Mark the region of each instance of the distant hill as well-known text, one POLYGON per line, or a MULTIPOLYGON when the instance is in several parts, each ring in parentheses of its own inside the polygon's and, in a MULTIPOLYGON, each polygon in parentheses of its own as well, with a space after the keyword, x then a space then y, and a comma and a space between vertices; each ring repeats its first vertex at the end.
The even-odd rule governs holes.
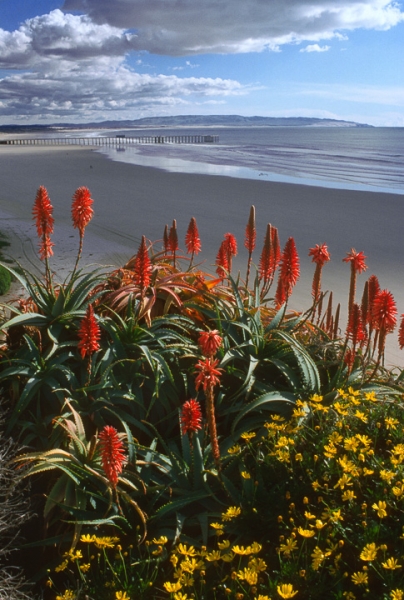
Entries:
POLYGON ((236 115, 184 115, 182 116, 160 117, 151 117, 134 120, 116 120, 75 124, 76 123, 58 123, 47 125, 6 125, 0 126, 0 132, 15 133, 38 131, 47 131, 57 129, 132 129, 148 127, 152 128, 165 127, 227 127, 247 127, 251 126, 260 127, 364 127, 371 127, 370 125, 341 120, 300 117, 279 118, 273 117, 247 117, 236 115))

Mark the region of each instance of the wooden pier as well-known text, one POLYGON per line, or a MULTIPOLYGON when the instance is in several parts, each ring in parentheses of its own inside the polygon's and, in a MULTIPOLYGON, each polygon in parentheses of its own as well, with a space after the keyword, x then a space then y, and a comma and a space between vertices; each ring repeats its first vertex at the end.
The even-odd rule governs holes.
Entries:
POLYGON ((0 144, 13 145, 34 145, 39 146, 68 145, 91 146, 117 146, 121 147, 139 144, 209 144, 218 143, 220 137, 216 135, 187 135, 165 136, 149 136, 131 137, 118 135, 114 137, 64 137, 58 138, 54 137, 40 138, 20 138, 0 140, 0 144))

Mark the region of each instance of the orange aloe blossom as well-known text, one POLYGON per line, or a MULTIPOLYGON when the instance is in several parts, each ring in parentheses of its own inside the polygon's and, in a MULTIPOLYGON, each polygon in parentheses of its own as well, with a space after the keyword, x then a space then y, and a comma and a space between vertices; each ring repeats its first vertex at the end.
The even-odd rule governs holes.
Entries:
POLYGON ((248 251, 248 260, 246 278, 246 287, 248 287, 248 284, 250 272, 252 258, 252 254, 255 248, 256 242, 256 235, 255 212, 255 208, 253 204, 250 209, 249 219, 246 227, 245 236, 245 240, 244 245, 248 251))
POLYGON ((218 330, 213 330, 209 331, 202 331, 199 336, 198 341, 202 354, 206 357, 213 357, 216 353, 222 344, 222 338, 219 334, 218 330))
POLYGON ((176 252, 179 248, 178 241, 177 224, 175 219, 174 219, 171 227, 169 233, 169 248, 173 254, 173 262, 174 268, 176 265, 176 252))
POLYGON ((201 242, 196 222, 196 218, 192 217, 189 224, 187 232, 185 238, 185 242, 188 254, 191 254, 191 266, 193 261, 194 255, 197 255, 201 250, 201 242))
POLYGON ((278 307, 282 306, 287 301, 291 294, 294 286, 296 283, 300 275, 300 266, 299 259, 295 243, 294 238, 290 237, 287 241, 284 248, 281 259, 281 263, 278 284, 275 296, 275 300, 278 307))
POLYGON ((204 390, 206 401, 206 413, 210 436, 213 458, 218 471, 220 471, 220 451, 218 442, 214 404, 214 386, 220 383, 220 379, 223 369, 217 367, 219 360, 211 358, 207 358, 203 361, 199 360, 195 367, 199 372, 194 383, 197 391, 201 386, 204 390))
POLYGON ((377 294, 374 300, 372 312, 374 328, 379 332, 379 339, 378 346, 379 358, 383 354, 385 346, 386 335, 394 330, 397 320, 397 310, 395 301, 392 293, 387 290, 380 290, 377 294))
POLYGON ((78 345, 78 349, 82 358, 86 357, 91 358, 92 354, 100 349, 99 341, 101 336, 100 328, 94 314, 93 306, 89 304, 84 317, 81 322, 78 334, 79 341, 78 345))
POLYGON ((202 428, 201 422, 202 420, 202 414, 200 406, 196 399, 190 399, 183 404, 181 414, 181 431, 183 435, 189 432, 191 438, 194 433, 202 428))
POLYGON ((348 320, 352 310, 352 306, 355 300, 357 273, 361 273, 367 269, 367 265, 365 263, 366 256, 365 256, 363 251, 359 252, 358 253, 353 247, 350 252, 348 252, 346 257, 342 259, 344 263, 345 262, 351 264, 351 272, 350 285, 348 307, 348 320))
POLYGON ((99 434, 98 437, 100 445, 102 466, 107 478, 114 488, 117 486, 119 474, 122 472, 126 458, 122 441, 117 431, 114 427, 106 425, 99 434))
POLYGON ((402 314, 400 318, 400 324, 398 336, 398 340, 400 349, 403 349, 404 347, 404 314, 402 314))
POLYGON ((315 244, 317 245, 309 250, 309 254, 312 258, 312 262, 316 263, 316 267, 315 272, 313 277, 312 288, 312 295, 315 303, 318 301, 321 293, 321 281, 322 269, 325 263, 330 260, 330 255, 326 244, 315 244))
POLYGON ((150 283, 152 266, 148 252, 145 236, 142 236, 142 240, 137 253, 134 264, 134 282, 140 289, 142 298, 144 296, 145 290, 150 283))
POLYGON ((74 194, 71 209, 73 227, 79 230, 79 234, 80 238, 78 255, 76 261, 75 270, 80 259, 82 252, 84 233, 85 229, 91 220, 94 212, 92 208, 93 200, 91 197, 91 193, 87 187, 82 186, 77 189, 74 194))
POLYGON ((32 212, 35 220, 38 237, 40 238, 39 254, 41 259, 45 261, 46 279, 46 285, 49 286, 51 278, 48 260, 53 254, 52 248, 54 245, 49 236, 53 233, 54 220, 53 215, 53 207, 51 203, 46 189, 44 186, 40 186, 37 192, 32 212))
POLYGON ((221 244, 218 252, 216 258, 216 272, 221 279, 224 279, 230 271, 229 265, 229 261, 226 241, 224 240, 221 244))

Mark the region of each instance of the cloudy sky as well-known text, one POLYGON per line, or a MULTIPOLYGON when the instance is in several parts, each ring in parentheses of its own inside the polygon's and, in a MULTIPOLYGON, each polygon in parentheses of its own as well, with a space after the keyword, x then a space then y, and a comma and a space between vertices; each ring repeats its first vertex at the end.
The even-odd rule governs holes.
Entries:
POLYGON ((331 117, 384 126, 404 126, 404 2, 382 0, 0 0, 0 124, 103 121, 109 119, 135 119, 148 116, 191 114, 222 114, 331 117))

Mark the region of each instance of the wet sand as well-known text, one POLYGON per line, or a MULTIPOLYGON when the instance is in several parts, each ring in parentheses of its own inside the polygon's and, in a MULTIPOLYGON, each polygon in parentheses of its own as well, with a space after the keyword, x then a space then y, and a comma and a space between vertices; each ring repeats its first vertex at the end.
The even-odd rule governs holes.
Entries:
MULTIPOLYGON (((2 182, 0 194, 0 230, 8 233, 12 242, 10 253, 30 268, 40 268, 41 264, 36 255, 37 243, 36 232, 31 213, 37 189, 41 184, 47 188, 54 210, 55 223, 53 268, 63 277, 74 262, 78 245, 78 232, 71 227, 71 199, 76 188, 83 185, 89 188, 94 199, 95 215, 85 234, 83 264, 93 263, 118 267, 128 260, 136 251, 142 235, 153 241, 161 240, 165 224, 177 220, 180 244, 184 245, 184 237, 191 216, 196 218, 202 241, 202 259, 210 270, 224 234, 229 231, 235 234, 239 243, 239 254, 234 265, 244 276, 247 254, 243 246, 245 228, 251 204, 255 204, 257 217, 257 246, 254 258, 258 262, 267 222, 278 227, 282 247, 289 236, 294 236, 301 261, 301 277, 291 301, 291 307, 301 310, 311 305, 311 280, 314 269, 307 255, 310 247, 325 242, 331 254, 331 262, 324 266, 322 288, 332 290, 344 307, 347 303, 350 267, 341 260, 352 247, 364 251, 367 257, 368 271, 359 276, 358 301, 366 278, 373 273, 379 277, 381 287, 389 289, 395 297, 400 315, 404 310, 404 239, 402 233, 404 218, 404 197, 396 194, 342 190, 211 175, 172 173, 153 168, 111 161, 93 149, 76 147, 22 147, 0 146, 2 182)), ((390 336, 388 360, 393 364, 404 365, 404 351, 399 352, 395 333, 390 336)))

